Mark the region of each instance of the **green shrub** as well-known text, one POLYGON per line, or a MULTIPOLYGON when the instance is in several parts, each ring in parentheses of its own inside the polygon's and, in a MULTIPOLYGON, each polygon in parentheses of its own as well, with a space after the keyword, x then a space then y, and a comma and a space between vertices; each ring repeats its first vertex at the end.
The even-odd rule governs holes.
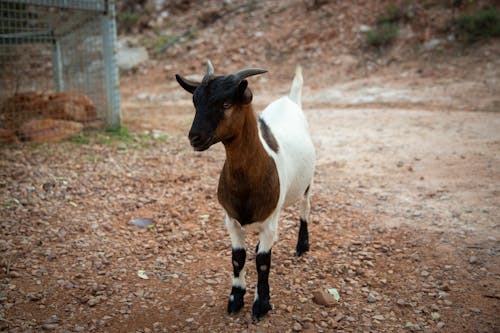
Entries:
POLYGON ((372 30, 367 32, 367 40, 368 44, 377 47, 389 45, 391 43, 397 38, 399 30, 397 23, 383 23, 378 25, 372 30))
POLYGON ((129 11, 125 11, 123 12, 119 12, 117 15, 117 21, 118 29, 123 32, 130 32, 132 29, 138 22, 142 14, 138 13, 129 11))
POLYGON ((500 13, 496 7, 486 7, 474 13, 468 14, 463 14, 458 17, 456 21, 456 24, 459 31, 464 37, 467 42, 474 42, 483 39, 493 37, 500 37, 500 13))
POLYGON ((390 4, 386 7, 385 12, 382 16, 378 18, 377 22, 380 26, 381 25, 385 23, 395 23, 399 21, 403 16, 404 12, 402 8, 394 4, 390 4))

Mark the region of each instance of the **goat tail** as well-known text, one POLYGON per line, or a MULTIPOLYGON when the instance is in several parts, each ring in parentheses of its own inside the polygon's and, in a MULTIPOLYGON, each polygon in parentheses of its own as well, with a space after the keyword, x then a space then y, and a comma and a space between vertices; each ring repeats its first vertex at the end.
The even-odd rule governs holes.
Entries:
POLYGON ((294 78, 292 82, 291 89, 290 88, 289 98, 294 102, 300 107, 302 107, 302 102, 301 104, 302 96, 302 90, 303 82, 302 69, 300 65, 297 65, 294 78))

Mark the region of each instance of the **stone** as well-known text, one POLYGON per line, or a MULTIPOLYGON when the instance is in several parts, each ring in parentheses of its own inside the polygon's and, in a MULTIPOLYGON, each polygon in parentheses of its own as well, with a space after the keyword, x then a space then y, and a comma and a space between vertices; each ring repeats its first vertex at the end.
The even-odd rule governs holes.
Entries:
POLYGON ((377 298, 372 294, 370 292, 367 298, 367 302, 370 303, 375 303, 377 300, 377 298))
POLYGON ((301 324, 297 322, 295 322, 293 326, 293 330, 294 332, 298 332, 302 331, 303 328, 301 324))
POLYGON ((145 228, 149 226, 149 225, 153 223, 153 219, 148 217, 138 217, 130 221, 130 224, 141 228, 145 228))
POLYGON ((365 33, 370 31, 373 29, 370 26, 366 25, 362 24, 364 25, 360 25, 359 30, 361 32, 365 33))
POLYGON ((117 56, 117 60, 118 66, 121 70, 129 70, 148 60, 149 56, 146 48, 140 46, 134 47, 130 46, 129 40, 118 40, 117 56))
POLYGON ((97 119, 96 105, 86 96, 82 94, 73 92, 62 92, 60 93, 54 93, 49 95, 45 108, 42 109, 42 114, 47 118, 67 120, 82 122, 92 121, 97 119))
POLYGON ((441 44, 441 41, 438 39, 432 39, 428 41, 426 41, 423 45, 423 49, 427 51, 430 51, 434 49, 441 44))
POLYGON ((19 130, 20 137, 24 140, 38 143, 49 142, 53 143, 62 141, 80 134, 83 129, 83 125, 78 122, 64 120, 46 119, 32 119, 21 126, 19 130))
POLYGON ((0 128, 0 144, 9 143, 14 143, 18 141, 17 135, 16 134, 14 130, 12 130, 0 128))
POLYGON ((471 256, 468 260, 469 264, 478 264, 479 262, 478 258, 475 256, 471 256))
POLYGON ((326 306, 333 306, 336 302, 334 296, 325 291, 321 290, 320 290, 313 292, 313 302, 319 305, 326 306))

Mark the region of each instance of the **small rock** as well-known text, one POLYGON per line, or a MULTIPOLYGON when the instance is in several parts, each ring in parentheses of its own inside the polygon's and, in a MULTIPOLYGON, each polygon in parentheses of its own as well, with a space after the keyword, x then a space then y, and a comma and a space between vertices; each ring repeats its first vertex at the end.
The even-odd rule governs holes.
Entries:
POLYGON ((437 312, 432 312, 431 315, 432 319, 435 320, 436 320, 440 319, 440 314, 437 312))
POLYGON ((372 317, 372 319, 380 321, 383 321, 385 319, 383 315, 376 315, 372 317))
POLYGON ((43 324, 42 327, 44 330, 53 330, 57 329, 59 325, 57 324, 43 324))
POLYGON ((445 327, 445 323, 443 322, 438 322, 436 326, 438 329, 444 328, 445 327))
POLYGON ((414 324, 410 322, 406 322, 405 327, 405 328, 410 330, 411 331, 418 331, 422 330, 421 326, 418 324, 414 324))
POLYGON ((96 297, 94 297, 90 298, 87 302, 87 304, 91 307, 92 307, 98 304, 100 300, 96 297))
POLYGON ((479 262, 478 258, 475 256, 471 256, 468 260, 469 264, 478 264, 479 262))
POLYGON ((423 277, 428 277, 430 274, 428 271, 424 270, 422 271, 421 271, 420 275, 423 277))
POLYGON ((321 290, 313 292, 313 302, 314 302, 319 305, 326 306, 331 306, 336 303, 334 296, 325 291, 321 290))
POLYGON ((57 316, 58 315, 52 315, 49 319, 44 322, 47 324, 57 324, 61 321, 60 320, 57 316))
POLYGON ((482 311, 478 308, 474 307, 470 307, 469 310, 474 313, 479 313, 482 311))
POLYGON ((360 24, 359 31, 365 33, 371 31, 371 27, 367 25, 363 25, 365 24, 361 25, 360 24))
POLYGON ((432 39, 428 41, 426 41, 423 45, 423 49, 427 51, 433 50, 434 49, 441 44, 441 41, 438 39, 432 39))
POLYGON ((144 217, 139 217, 130 221, 130 224, 142 228, 144 228, 148 226, 153 223, 153 219, 152 218, 144 217))
POLYGON ((41 293, 29 293, 26 295, 29 300, 34 302, 37 301, 41 300, 42 296, 41 293))
POLYGON ((377 300, 377 298, 372 294, 370 292, 367 298, 368 303, 375 303, 377 300))
POLYGON ((293 326, 293 330, 294 332, 298 332, 302 331, 303 328, 301 324, 297 322, 295 322, 293 326))

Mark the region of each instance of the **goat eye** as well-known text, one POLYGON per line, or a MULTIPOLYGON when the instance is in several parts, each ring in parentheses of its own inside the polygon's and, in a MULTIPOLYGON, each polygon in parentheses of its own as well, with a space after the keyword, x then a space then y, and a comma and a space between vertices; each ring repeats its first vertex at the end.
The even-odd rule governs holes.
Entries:
POLYGON ((232 104, 227 102, 223 104, 223 108, 226 109, 228 109, 232 107, 232 104))

